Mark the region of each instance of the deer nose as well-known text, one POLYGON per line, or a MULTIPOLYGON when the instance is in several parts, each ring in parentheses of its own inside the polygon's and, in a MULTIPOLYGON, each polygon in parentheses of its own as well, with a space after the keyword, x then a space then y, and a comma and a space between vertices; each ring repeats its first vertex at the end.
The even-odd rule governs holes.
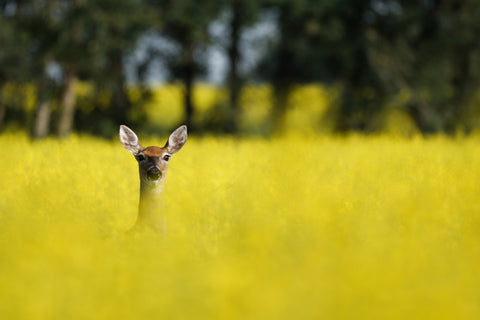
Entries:
POLYGON ((153 180, 158 180, 162 175, 161 171, 157 167, 153 167, 147 170, 147 175, 148 179, 153 180))

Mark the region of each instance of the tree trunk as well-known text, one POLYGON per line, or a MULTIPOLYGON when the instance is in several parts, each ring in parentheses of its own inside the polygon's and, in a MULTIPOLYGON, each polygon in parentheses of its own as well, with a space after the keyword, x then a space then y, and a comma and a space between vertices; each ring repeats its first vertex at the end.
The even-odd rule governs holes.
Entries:
POLYGON ((63 138, 67 137, 70 133, 72 129, 74 118, 76 98, 75 89, 77 81, 77 77, 75 71, 69 71, 67 75, 65 86, 62 97, 61 102, 61 112, 58 129, 58 137, 63 138))
POLYGON ((241 24, 242 4, 238 1, 234 1, 232 7, 232 19, 230 25, 230 45, 228 49, 228 54, 230 67, 229 84, 230 93, 229 100, 231 111, 229 114, 229 118, 227 121, 227 126, 226 131, 230 133, 236 133, 238 129, 237 119, 240 113, 238 100, 239 98, 241 87, 241 81, 238 70, 238 64, 240 56, 239 51, 239 47, 241 24))
POLYGON ((451 59, 454 71, 451 81, 451 85, 454 90, 453 95, 448 104, 451 109, 451 116, 445 119, 447 129, 450 133, 454 134, 457 129, 462 129, 466 130, 470 129, 468 123, 465 118, 465 112, 467 108, 469 99, 474 91, 472 84, 475 82, 472 76, 472 67, 471 56, 475 49, 473 44, 467 45, 460 49, 455 51, 452 59, 451 59))
POLYGON ((193 100, 194 73, 195 68, 193 56, 193 49, 189 48, 185 55, 187 55, 184 67, 184 83, 185 87, 184 96, 185 120, 185 123, 191 132, 195 129, 193 125, 193 112, 194 114, 193 100))
POLYGON ((125 124, 128 118, 128 113, 131 105, 130 100, 126 91, 125 86, 125 77, 123 67, 122 52, 118 51, 113 51, 109 53, 109 58, 111 65, 111 75, 114 79, 113 80, 113 88, 111 104, 112 107, 113 117, 116 125, 125 124))
POLYGON ((284 131, 286 123, 286 116, 288 105, 288 100, 291 86, 285 82, 286 83, 279 84, 278 82, 274 89, 275 94, 275 99, 273 112, 272 123, 272 133, 279 133, 284 131))
POLYGON ((47 87, 46 80, 42 79, 37 87, 38 89, 38 98, 33 128, 32 133, 32 138, 37 139, 44 138, 49 133, 50 119, 51 112, 48 97, 47 87))
POLYGON ((0 102, 0 132, 3 129, 4 123, 6 112, 6 104, 4 104, 1 100, 0 102))
POLYGON ((35 121, 33 131, 33 138, 36 139, 44 138, 48 134, 49 130, 50 122, 50 107, 49 103, 47 99, 43 99, 38 102, 36 112, 35 121))
POLYGON ((2 86, 0 86, 0 131, 1 131, 4 125, 4 123, 6 112, 6 105, 2 100, 2 86))
POLYGON ((406 110, 409 115, 412 119, 419 130, 423 133, 433 133, 440 130, 441 126, 439 125, 434 112, 429 105, 424 102, 419 98, 413 97, 406 105, 406 110))
POLYGON ((274 98, 274 107, 272 111, 271 126, 271 133, 279 133, 284 130, 287 110, 288 106, 288 98, 291 87, 294 85, 292 79, 292 71, 289 67, 291 60, 291 56, 288 41, 289 30, 290 26, 289 21, 289 10, 284 6, 280 11, 279 20, 279 42, 277 62, 273 74, 274 98))
POLYGON ((113 90, 112 103, 112 107, 114 114, 114 118, 117 125, 123 124, 127 121, 128 117, 128 112, 130 108, 130 101, 128 95, 125 91, 125 84, 123 80, 118 79, 113 90))

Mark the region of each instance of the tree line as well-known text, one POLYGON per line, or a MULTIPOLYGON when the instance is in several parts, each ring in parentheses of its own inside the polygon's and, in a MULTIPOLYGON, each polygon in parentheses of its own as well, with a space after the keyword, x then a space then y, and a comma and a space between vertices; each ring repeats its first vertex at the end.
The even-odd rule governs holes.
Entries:
POLYGON ((134 65, 136 84, 145 100, 149 98, 148 74, 154 61, 161 59, 170 80, 182 82, 185 123, 195 130, 193 119, 195 108, 192 96, 195 81, 201 78, 206 68, 206 48, 220 41, 228 62, 228 73, 222 85, 229 89, 228 110, 215 130, 230 133, 238 132, 239 98, 242 87, 251 82, 266 82, 273 85, 275 101, 271 119, 271 132, 279 129, 284 119, 289 91, 299 84, 318 83, 337 86, 340 91, 338 104, 326 115, 337 132, 357 131, 370 132, 377 130, 376 117, 389 109, 399 109, 409 115, 419 129, 424 133, 468 131, 476 129, 480 115, 478 110, 480 71, 480 2, 473 0, 350 0, 202 0, 0 0, 0 129, 10 122, 20 123, 37 139, 52 133, 64 138, 74 129, 106 134, 101 128, 116 128, 119 124, 132 122, 128 115, 133 105, 128 91, 126 58, 138 49, 139 41, 147 35, 167 39, 176 50, 162 50, 154 46, 147 48, 141 61, 134 65), (265 13, 269 13, 277 35, 269 39, 260 59, 250 72, 242 72, 239 67, 243 59, 242 38, 248 28, 265 18, 265 13), (18 105, 1 95, 6 86, 23 88, 27 85, 33 86, 36 98, 33 112, 26 112, 19 95, 18 105), (94 98, 89 102, 94 112, 82 115, 76 108, 78 98, 75 89, 79 81, 91 83, 95 97, 108 96, 102 105, 94 98), (222 16, 226 32, 221 40, 214 38, 208 28, 222 16))

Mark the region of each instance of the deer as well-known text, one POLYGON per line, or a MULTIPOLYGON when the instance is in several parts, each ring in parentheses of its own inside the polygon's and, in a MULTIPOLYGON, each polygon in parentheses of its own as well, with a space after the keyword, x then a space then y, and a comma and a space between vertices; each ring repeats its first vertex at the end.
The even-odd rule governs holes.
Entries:
POLYGON ((166 221, 162 207, 162 195, 164 190, 168 166, 173 154, 179 151, 185 145, 187 138, 187 127, 183 125, 174 130, 169 137, 164 147, 152 146, 142 147, 137 136, 134 131, 124 125, 121 124, 119 134, 120 142, 127 151, 133 154, 138 163, 140 180, 140 195, 139 200, 138 213, 135 224, 130 231, 139 230, 150 230, 163 235, 166 231, 166 221))

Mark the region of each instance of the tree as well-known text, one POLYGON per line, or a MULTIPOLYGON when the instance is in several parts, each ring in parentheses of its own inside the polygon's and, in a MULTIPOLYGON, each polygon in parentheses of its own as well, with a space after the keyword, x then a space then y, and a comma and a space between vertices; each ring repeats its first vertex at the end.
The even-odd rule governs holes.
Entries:
POLYGON ((127 89, 125 69, 125 56, 133 51, 141 35, 152 27, 155 22, 154 18, 149 9, 149 5, 146 1, 138 0, 105 0, 101 1, 87 0, 73 0, 73 4, 69 19, 64 22, 70 26, 65 35, 70 35, 63 46, 64 50, 61 55, 62 62, 67 80, 75 77, 75 73, 81 78, 90 80, 95 86, 95 90, 107 93, 110 97, 110 108, 106 115, 108 117, 109 127, 117 127, 121 124, 128 122, 128 115, 131 105, 127 89), (79 32, 80 36, 76 36, 79 32))
POLYGON ((278 0, 278 12, 279 40, 266 60, 262 71, 275 86, 277 100, 274 117, 278 127, 285 112, 285 103, 290 86, 304 82, 338 83, 342 89, 339 106, 334 110, 332 118, 338 131, 358 130, 370 131, 375 129, 375 120, 391 101, 397 100, 398 92, 407 92, 407 100, 402 107, 409 113, 423 132, 454 131, 465 118, 466 112, 465 107, 472 98, 479 83, 480 72, 476 57, 479 53, 480 47, 476 38, 480 30, 480 24, 475 17, 480 13, 480 5, 475 1, 453 1, 439 0, 420 2, 416 1, 366 0, 351 2, 347 5, 342 1, 334 0, 320 2, 311 0, 294 1, 278 0))
POLYGON ((57 60, 61 65, 64 72, 64 84, 61 96, 60 105, 60 117, 57 132, 58 137, 63 138, 67 137, 73 128, 76 99, 76 94, 75 90, 78 79, 78 72, 85 70, 85 59, 92 58, 92 54, 88 54, 85 49, 86 42, 84 36, 84 19, 86 0, 75 0, 70 2, 67 10, 64 15, 65 18, 62 24, 61 33, 57 47, 56 54, 57 60))
POLYGON ((363 7, 368 1, 357 1, 346 6, 343 2, 334 0, 326 1, 303 0, 299 1, 278 0, 272 2, 272 6, 278 11, 278 40, 267 55, 259 71, 261 77, 274 84, 276 101, 273 116, 273 131, 279 131, 283 126, 288 96, 292 87, 299 84, 315 82, 330 83, 341 83, 344 88, 344 95, 336 121, 338 130, 346 130, 346 127, 363 126, 360 119, 355 123, 346 120, 355 118, 354 114, 358 112, 359 106, 356 102, 357 94, 351 89, 369 85, 371 73, 366 60, 364 37, 362 33, 362 15, 363 7))
POLYGON ((218 14, 222 5, 222 0, 211 0, 199 2, 187 0, 161 0, 153 2, 156 6, 159 18, 158 29, 161 35, 173 42, 178 49, 177 54, 166 56, 170 70, 173 77, 182 81, 184 85, 184 98, 185 122, 191 132, 195 128, 193 119, 194 115, 193 89, 195 78, 201 71, 204 65, 200 58, 200 52, 204 50, 209 41, 207 30, 208 25, 218 14))
POLYGON ((25 28, 31 36, 29 47, 32 59, 30 66, 29 75, 36 85, 37 91, 37 104, 35 114, 34 122, 31 133, 33 138, 37 139, 45 137, 49 133, 51 112, 51 108, 50 104, 52 99, 54 89, 53 80, 48 72, 50 67, 54 61, 54 49, 58 36, 59 21, 55 17, 57 13, 58 3, 53 0, 48 0, 43 2, 27 1, 23 3, 19 3, 19 11, 21 15, 19 28, 25 28))
POLYGON ((335 16, 342 31, 342 36, 331 41, 327 39, 326 45, 335 48, 327 61, 334 61, 342 88, 342 98, 340 102, 340 107, 335 116, 336 130, 342 132, 350 130, 371 131, 375 116, 379 114, 385 105, 385 89, 384 84, 379 77, 378 71, 375 67, 375 63, 372 59, 371 52, 372 45, 370 36, 371 32, 377 28, 375 17, 377 13, 372 9, 373 1, 356 1, 348 6, 344 6, 338 3, 324 13, 322 19, 327 22, 331 13, 335 16))
POLYGON ((25 75, 27 72, 29 61, 28 56, 24 54, 28 51, 29 36, 25 31, 17 28, 18 11, 12 11, 11 7, 14 3, 10 1, 0 1, 0 46, 3 50, 0 50, 0 130, 3 127, 7 111, 7 105, 2 97, 3 87, 10 81, 14 81, 18 82, 26 80, 25 75))
POLYGON ((480 83, 480 69, 475 59, 480 53, 480 46, 477 40, 477 36, 480 30, 480 24, 476 18, 480 11, 480 5, 475 1, 447 1, 437 0, 423 3, 409 2, 402 3, 401 10, 397 18, 398 31, 395 41, 389 41, 382 35, 383 45, 392 51, 403 52, 403 55, 391 55, 391 62, 388 69, 390 75, 394 73, 392 66, 401 65, 405 71, 396 76, 390 76, 396 90, 403 89, 410 93, 405 109, 423 132, 454 131, 458 128, 464 127, 463 123, 465 119, 465 107, 474 94, 480 83))
MULTIPOLYGON (((147 7, 146 1, 136 0, 106 0, 102 1, 84 0, 75 0, 59 1, 55 0, 37 1, 0 1, 1 14, 0 23, 2 30, 0 34, 0 44, 3 44, 0 56, 0 86, 7 81, 27 81, 34 84, 37 89, 37 104, 32 129, 32 137, 37 138, 44 137, 49 132, 50 126, 51 102, 59 99, 60 111, 57 135, 64 138, 70 132, 74 121, 76 94, 75 85, 79 79, 89 81, 97 88, 101 86, 104 92, 111 93, 112 108, 109 117, 114 124, 124 123, 127 119, 129 101, 125 83, 124 56, 135 47, 136 39, 152 25, 153 17, 147 7)), ((0 114, 4 114, 4 104, 0 102, 0 114)))
POLYGON ((265 4, 264 1, 246 0, 230 0, 227 4, 226 9, 228 10, 230 18, 229 25, 229 37, 226 50, 228 58, 229 64, 228 84, 229 90, 229 103, 231 111, 227 120, 226 127, 227 131, 231 133, 236 133, 238 129, 237 123, 240 113, 239 98, 241 89, 245 81, 239 71, 239 65, 242 58, 240 46, 241 38, 243 32, 245 28, 251 25, 258 20, 262 8, 265 4))
MULTIPOLYGON (((64 23, 65 17, 70 9, 70 2, 61 3, 52 0, 43 2, 31 1, 17 1, 14 5, 10 2, 11 13, 10 18, 16 34, 24 34, 26 39, 23 52, 24 60, 21 74, 14 75, 10 74, 9 81, 30 81, 35 84, 37 91, 37 104, 31 133, 33 138, 41 138, 46 136, 50 130, 51 103, 55 98, 55 93, 59 74, 52 74, 52 70, 58 70, 61 52, 64 48, 63 40, 66 32, 70 35, 70 30, 64 23)), ((67 91, 71 98, 73 91, 72 85, 67 85, 67 91)), ((75 62, 74 56, 68 59, 75 62)), ((70 101, 73 99, 63 99, 63 101, 70 101)), ((69 75, 68 79, 73 79, 69 75)))
POLYGON ((24 29, 31 36, 29 46, 31 60, 29 76, 36 84, 38 101, 32 135, 36 138, 44 137, 48 133, 50 125, 51 101, 59 99, 55 93, 61 83, 59 124, 57 133, 61 137, 67 136, 71 130, 74 120, 76 95, 75 86, 79 79, 93 81, 97 86, 101 83, 111 95, 111 110, 110 117, 117 126, 127 120, 129 101, 126 91, 123 58, 124 54, 134 47, 137 38, 150 26, 151 20, 143 2, 139 0, 96 1, 90 0, 75 0, 63 1, 49 0, 44 2, 32 1, 21 2, 17 10, 21 15, 15 27, 18 31, 24 29), (49 72, 53 67, 59 71, 53 77, 49 72))

